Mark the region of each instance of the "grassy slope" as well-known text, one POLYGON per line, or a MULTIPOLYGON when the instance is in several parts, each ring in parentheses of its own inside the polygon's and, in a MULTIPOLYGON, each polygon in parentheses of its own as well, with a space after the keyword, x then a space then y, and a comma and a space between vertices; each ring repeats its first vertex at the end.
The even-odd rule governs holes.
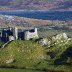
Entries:
POLYGON ((41 63, 37 65, 37 69, 38 68, 44 69, 42 68, 46 69, 55 70, 58 72, 58 71, 63 72, 61 71, 67 72, 71 72, 72 70, 72 41, 65 40, 64 39, 62 43, 60 39, 58 44, 58 42, 56 42, 57 44, 52 46, 49 48, 46 47, 45 50, 46 48, 46 52, 51 52, 55 54, 55 57, 51 59, 49 58, 51 57, 46 56, 49 57, 45 60, 41 61, 41 63))
POLYGON ((10 64, 6 64, 6 60, 13 59, 15 59, 15 62, 11 64, 10 65, 10 66, 13 65, 11 66, 15 65, 13 66, 26 67, 30 67, 34 65, 39 62, 42 58, 43 54, 43 48, 39 45, 31 41, 22 41, 16 40, 18 41, 14 41, 9 44, 6 48, 2 49, 0 49, 0 65, 8 65, 10 64))
MULTIPOLYGON (((70 65, 55 65, 54 63, 57 59, 61 58, 62 54, 68 49, 70 48, 71 50, 72 46, 72 41, 67 41, 69 42, 64 41, 62 44, 61 42, 53 46, 48 49, 49 48, 46 49, 46 47, 44 51, 43 48, 39 45, 35 43, 32 41, 22 41, 16 40, 18 41, 14 41, 9 44, 6 48, 2 49, 0 49, 0 65, 12 66, 23 67, 35 67, 42 70, 43 69, 47 69, 59 71, 70 72, 72 71, 72 64, 70 65), (48 58, 44 60, 41 60, 41 56, 42 58, 43 54, 46 55, 44 54, 45 50, 47 51, 46 52, 50 51, 55 53, 55 58, 52 59, 48 58), (6 60, 11 58, 14 58, 15 60, 15 62, 10 64, 5 64, 6 60)), ((67 56, 65 55, 64 55, 65 57, 67 56)), ((66 61, 65 59, 64 61, 66 61)))

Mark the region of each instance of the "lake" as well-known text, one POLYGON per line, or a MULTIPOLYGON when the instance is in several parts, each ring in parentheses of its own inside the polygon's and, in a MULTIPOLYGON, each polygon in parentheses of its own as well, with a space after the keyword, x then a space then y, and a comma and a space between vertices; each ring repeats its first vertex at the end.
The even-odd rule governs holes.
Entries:
POLYGON ((0 14, 5 15, 11 15, 23 17, 32 18, 36 19, 49 20, 72 20, 72 11, 38 11, 40 10, 36 11, 30 10, 31 11, 27 10, 23 11, 25 10, 17 11, 19 10, 15 11, 14 10, 12 11, 0 11, 0 14))

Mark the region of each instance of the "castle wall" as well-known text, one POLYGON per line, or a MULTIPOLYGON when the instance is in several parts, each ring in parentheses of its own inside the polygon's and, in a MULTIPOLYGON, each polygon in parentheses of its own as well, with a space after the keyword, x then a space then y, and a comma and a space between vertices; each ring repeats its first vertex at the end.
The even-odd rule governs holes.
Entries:
POLYGON ((17 41, 18 37, 18 28, 15 27, 13 30, 13 35, 17 41))
POLYGON ((30 31, 25 32, 25 40, 28 40, 32 38, 38 38, 37 28, 35 28, 35 32, 28 32, 30 31))

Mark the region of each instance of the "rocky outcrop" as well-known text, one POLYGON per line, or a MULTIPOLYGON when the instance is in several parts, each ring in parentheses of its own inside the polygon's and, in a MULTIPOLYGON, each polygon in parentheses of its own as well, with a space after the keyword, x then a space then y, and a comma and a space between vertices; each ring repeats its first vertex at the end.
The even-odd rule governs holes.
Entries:
POLYGON ((14 61, 14 59, 8 59, 10 60, 6 60, 6 64, 13 63, 14 61))
POLYGON ((68 38, 66 33, 62 33, 60 34, 59 34, 55 36, 52 37, 53 42, 54 41, 57 40, 65 39, 69 39, 68 38))
POLYGON ((49 39, 46 38, 41 38, 38 42, 41 46, 45 46, 50 45, 51 42, 47 40, 49 39))
POLYGON ((59 34, 54 36, 53 35, 51 39, 46 38, 42 38, 37 41, 41 46, 45 46, 50 47, 54 45, 59 44, 59 45, 64 44, 64 45, 68 43, 68 42, 72 40, 72 38, 68 38, 67 34, 66 33, 63 33, 59 34))

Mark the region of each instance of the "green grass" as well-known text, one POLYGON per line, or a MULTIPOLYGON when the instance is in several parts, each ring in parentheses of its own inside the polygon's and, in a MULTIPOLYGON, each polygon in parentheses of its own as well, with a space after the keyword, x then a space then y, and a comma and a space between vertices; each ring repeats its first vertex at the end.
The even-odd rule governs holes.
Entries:
MULTIPOLYGON (((62 54, 64 54, 65 51, 70 48, 71 50, 72 45, 72 41, 68 41, 68 43, 66 39, 62 44, 61 42, 57 44, 52 46, 53 47, 47 48, 43 47, 33 41, 27 41, 19 40, 15 40, 17 41, 13 41, 7 45, 6 46, 5 48, 1 49, 0 50, 0 66, 13 67, 20 68, 18 69, 0 69, 0 72, 12 72, 10 71, 15 72, 19 72, 17 71, 21 72, 19 71, 24 72, 39 72, 35 70, 30 70, 30 68, 33 69, 37 69, 44 70, 42 69, 50 70, 50 72, 52 71, 56 71, 59 72, 57 71, 71 72, 72 70, 72 63, 71 65, 67 65, 61 64, 63 65, 57 65, 54 63, 57 59, 61 58, 62 54), (55 57, 52 59, 48 57, 49 56, 45 54, 48 52, 53 52, 55 53, 55 57), (6 60, 10 60, 8 59, 13 59, 16 60, 12 63, 8 64, 6 64, 6 60), (25 69, 20 69, 23 68, 25 69)), ((65 56, 66 58, 66 55, 65 56)))
POLYGON ((40 61, 41 61, 42 57, 43 55, 44 57, 44 51, 42 47, 38 44, 33 42, 34 41, 28 41, 16 40, 18 41, 14 41, 7 45, 5 48, 1 49, 0 50, 0 65, 10 66, 13 65, 11 66, 24 67, 29 67, 33 66, 40 61), (6 60, 10 60, 8 59, 14 59, 15 61, 15 62, 10 64, 6 64, 6 60))
MULTIPOLYGON (((27 69, 5 69, 5 68, 2 69, 0 68, 0 72, 40 72, 40 71, 36 71, 36 70, 27 70, 27 69)), ((42 72, 42 71, 41 72, 42 72)))

